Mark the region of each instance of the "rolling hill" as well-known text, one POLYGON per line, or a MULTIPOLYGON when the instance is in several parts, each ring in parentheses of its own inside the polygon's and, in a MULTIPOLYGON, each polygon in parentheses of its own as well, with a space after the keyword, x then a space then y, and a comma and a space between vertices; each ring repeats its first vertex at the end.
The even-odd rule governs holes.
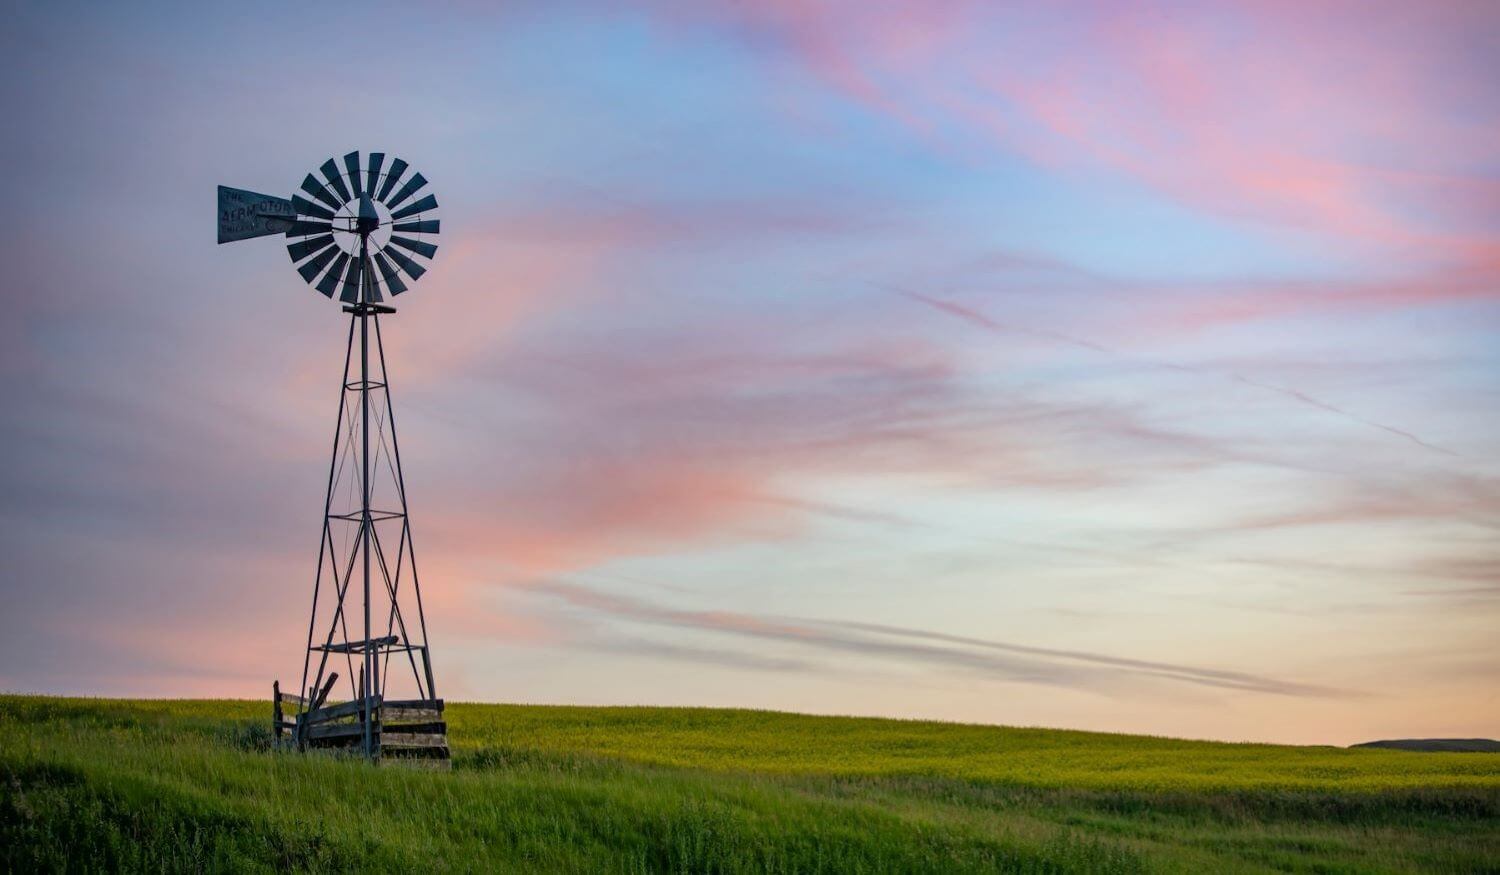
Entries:
POLYGON ((1378 748, 1424 752, 1459 752, 1500 753, 1500 741, 1489 739, 1474 738, 1476 739, 1409 739, 1381 740, 1352 745, 1357 748, 1378 748))

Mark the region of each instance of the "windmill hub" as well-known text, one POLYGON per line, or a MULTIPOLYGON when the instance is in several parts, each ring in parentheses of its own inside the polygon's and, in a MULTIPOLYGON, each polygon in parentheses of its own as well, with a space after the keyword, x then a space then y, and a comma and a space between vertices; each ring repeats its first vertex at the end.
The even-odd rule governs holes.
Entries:
POLYGON ((377 229, 381 224, 381 218, 371 198, 367 195, 362 194, 359 199, 359 205, 356 220, 356 231, 362 235, 368 235, 377 229))
POLYGON ((219 186, 219 243, 284 233, 289 254, 301 277, 327 298, 338 297, 350 317, 339 409, 319 543, 319 557, 300 688, 294 695, 273 684, 276 735, 306 747, 356 747, 372 760, 413 759, 447 765, 448 751, 442 700, 437 698, 379 319, 396 311, 380 302, 405 291, 424 274, 438 247, 431 241, 440 231, 435 195, 421 193, 428 181, 399 158, 386 163, 384 153, 348 153, 339 165, 332 158, 302 180, 299 193, 287 198, 219 186), (337 686, 348 695, 341 703, 330 700, 337 686))
POLYGON ((363 241, 367 241, 370 252, 384 252, 389 245, 394 223, 390 218, 390 211, 382 204, 366 197, 346 203, 336 214, 333 223, 334 244, 352 259, 358 259, 363 241))

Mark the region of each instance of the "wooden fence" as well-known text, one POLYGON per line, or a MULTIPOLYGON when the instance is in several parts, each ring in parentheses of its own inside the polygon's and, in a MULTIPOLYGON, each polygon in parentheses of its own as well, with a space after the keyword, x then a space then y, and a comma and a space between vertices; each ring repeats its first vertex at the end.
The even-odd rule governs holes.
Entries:
POLYGON ((443 699, 386 700, 376 695, 368 704, 363 699, 330 704, 325 700, 338 676, 334 674, 311 702, 301 696, 280 692, 279 683, 273 685, 274 708, 273 727, 279 744, 303 750, 310 748, 331 748, 358 751, 362 749, 367 725, 375 758, 378 762, 397 762, 441 768, 450 767, 443 699))

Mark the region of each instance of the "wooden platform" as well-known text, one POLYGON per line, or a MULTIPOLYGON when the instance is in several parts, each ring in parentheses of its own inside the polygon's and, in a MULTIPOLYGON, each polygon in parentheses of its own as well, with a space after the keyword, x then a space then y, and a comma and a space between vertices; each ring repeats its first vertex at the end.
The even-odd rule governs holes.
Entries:
POLYGON ((387 700, 375 697, 367 710, 364 699, 333 704, 316 700, 310 709, 302 697, 280 693, 278 685, 274 690, 275 701, 274 728, 279 744, 300 749, 341 749, 356 753, 362 751, 367 724, 376 762, 445 769, 450 767, 450 756, 443 713, 443 699, 387 700))

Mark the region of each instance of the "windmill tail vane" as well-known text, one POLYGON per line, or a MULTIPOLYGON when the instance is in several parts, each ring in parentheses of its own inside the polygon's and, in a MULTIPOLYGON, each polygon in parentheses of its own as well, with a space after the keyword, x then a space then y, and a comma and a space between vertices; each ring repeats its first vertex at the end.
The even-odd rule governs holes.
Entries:
POLYGON ((305 177, 290 198, 222 186, 218 187, 218 243, 282 234, 292 263, 305 282, 328 299, 336 297, 350 317, 337 418, 318 545, 318 560, 300 684, 295 692, 282 692, 279 681, 273 684, 274 729, 279 742, 297 748, 341 748, 355 750, 373 761, 447 766, 449 758, 443 700, 437 696, 379 317, 397 312, 387 301, 410 290, 436 254, 440 223, 435 195, 423 192, 428 180, 399 157, 387 162, 385 153, 349 152, 340 163, 331 158, 305 177))

